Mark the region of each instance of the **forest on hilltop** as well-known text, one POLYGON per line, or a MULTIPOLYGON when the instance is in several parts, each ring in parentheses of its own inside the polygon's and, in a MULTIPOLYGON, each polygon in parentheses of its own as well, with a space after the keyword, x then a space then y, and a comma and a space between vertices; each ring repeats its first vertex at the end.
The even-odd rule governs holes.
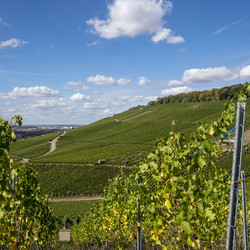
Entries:
POLYGON ((199 102, 214 101, 229 100, 233 98, 234 98, 235 93, 239 93, 244 91, 244 84, 235 84, 237 85, 228 86, 218 89, 220 88, 215 88, 211 90, 197 91, 195 91, 187 93, 182 93, 175 95, 171 95, 164 97, 159 97, 156 101, 152 101, 147 105, 164 104, 183 102, 199 102))

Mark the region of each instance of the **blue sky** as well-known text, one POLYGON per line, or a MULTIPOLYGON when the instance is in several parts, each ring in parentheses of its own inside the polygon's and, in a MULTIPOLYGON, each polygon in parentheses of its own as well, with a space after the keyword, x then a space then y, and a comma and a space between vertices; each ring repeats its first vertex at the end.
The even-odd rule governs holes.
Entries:
POLYGON ((250 0, 237 1, 227 0, 197 1, 131 0, 0 0, 0 114, 2 118, 9 118, 17 114, 22 115, 25 124, 86 124, 123 111, 131 107, 143 104, 162 96, 195 90, 211 89, 250 81, 250 20, 249 16, 250 0))

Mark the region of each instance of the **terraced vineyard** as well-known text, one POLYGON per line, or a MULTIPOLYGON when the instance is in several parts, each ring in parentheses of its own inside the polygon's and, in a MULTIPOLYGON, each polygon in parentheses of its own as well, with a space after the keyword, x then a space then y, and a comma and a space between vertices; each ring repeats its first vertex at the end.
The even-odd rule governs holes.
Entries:
POLYGON ((41 186, 42 193, 51 195, 54 197, 77 196, 89 196, 93 195, 102 194, 104 189, 108 184, 108 180, 113 178, 119 174, 123 170, 124 174, 128 174, 131 169, 126 167, 121 169, 120 167, 116 166, 112 167, 103 165, 94 165, 90 166, 84 165, 64 165, 60 164, 58 165, 41 164, 33 166, 38 173, 41 186))

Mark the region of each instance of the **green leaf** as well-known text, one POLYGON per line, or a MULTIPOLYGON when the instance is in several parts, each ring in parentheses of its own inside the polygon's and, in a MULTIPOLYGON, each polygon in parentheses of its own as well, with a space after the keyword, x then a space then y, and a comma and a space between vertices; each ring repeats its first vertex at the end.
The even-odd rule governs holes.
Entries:
POLYGON ((205 141, 204 141, 202 145, 205 151, 208 152, 212 151, 212 145, 211 141, 207 140, 205 141))
POLYGON ((192 230, 190 226, 190 223, 187 221, 183 221, 182 224, 183 227, 185 232, 189 235, 191 235, 193 231, 192 230))
POLYGON ((200 156, 198 159, 198 164, 201 168, 205 166, 206 164, 206 162, 203 156, 200 156))
POLYGON ((155 211, 155 207, 153 203, 151 203, 148 208, 148 211, 152 213, 156 212, 155 211))
POLYGON ((190 237, 190 235, 187 240, 187 244, 192 247, 193 245, 193 243, 190 237))

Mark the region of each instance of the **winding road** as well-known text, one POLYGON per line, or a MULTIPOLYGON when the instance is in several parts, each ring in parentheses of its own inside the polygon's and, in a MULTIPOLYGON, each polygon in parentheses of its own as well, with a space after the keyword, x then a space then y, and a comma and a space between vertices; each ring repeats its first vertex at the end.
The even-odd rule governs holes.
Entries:
MULTIPOLYGON (((56 146, 57 140, 61 137, 63 137, 66 133, 66 131, 63 132, 63 133, 55 138, 51 141, 49 142, 51 143, 50 150, 44 154, 40 155, 41 156, 34 157, 31 159, 37 158, 42 156, 47 155, 51 153, 56 150, 56 146)), ((28 163, 30 159, 28 158, 22 158, 24 159, 20 160, 20 163, 28 163)))

